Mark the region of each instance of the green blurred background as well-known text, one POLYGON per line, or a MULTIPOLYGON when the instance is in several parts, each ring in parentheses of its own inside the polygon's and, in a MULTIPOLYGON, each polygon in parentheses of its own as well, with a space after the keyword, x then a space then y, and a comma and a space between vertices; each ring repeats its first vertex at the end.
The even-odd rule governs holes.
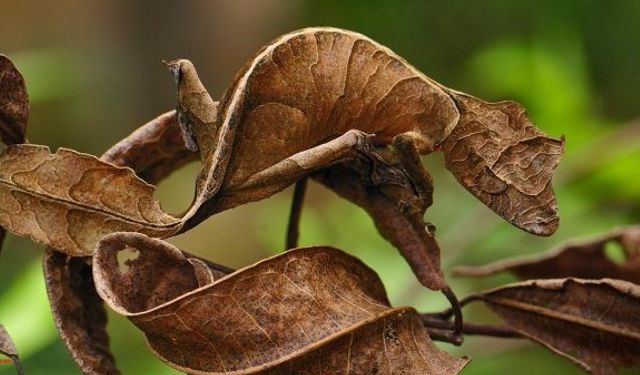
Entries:
MULTIPOLYGON (((507 224, 473 198, 444 170, 440 154, 424 158, 435 180, 435 203, 426 216, 437 225, 444 265, 479 264, 506 257, 540 252, 568 238, 589 236, 619 225, 640 222, 640 1, 539 0, 517 1, 295 1, 291 0, 87 1, 0 0, 0 52, 12 57, 26 78, 31 99, 30 142, 99 154, 141 124, 174 106, 175 85, 160 60, 181 57, 193 60, 210 92, 219 98, 237 70, 261 46, 281 34, 301 27, 323 25, 357 30, 386 45, 433 78, 446 85, 489 100, 516 99, 523 103, 538 126, 553 136, 566 135, 566 153, 554 179, 560 207, 561 227, 552 238, 535 238, 507 224)), ((41 267, 42 248, 25 239, 8 236, 0 260, 0 320, 14 337, 28 374, 79 374, 55 330, 44 290, 41 267)), ((441 296, 421 288, 398 253, 378 236, 372 222, 361 210, 312 183, 302 221, 302 244, 332 244, 360 257, 379 272, 395 305, 411 304, 424 311, 447 307, 441 296)), ((244 266, 282 250, 291 189, 265 200, 215 216, 191 232, 170 240, 181 247, 232 267, 244 266)), ((441 345, 456 355, 467 354, 474 359, 463 374, 565 374, 580 373, 573 365, 526 341, 469 337, 462 348, 441 345)), ((110 312, 109 329, 117 361, 125 374, 175 374, 151 355, 141 334, 129 322, 110 312)), ((197 164, 184 168, 159 185, 157 195, 167 210, 178 213, 190 204, 197 164)), ((458 296, 513 280, 505 275, 481 280, 451 279, 458 296)), ((492 321, 490 315, 480 307, 466 307, 467 320, 492 321)), ((0 375, 14 373, 10 365, 0 365, 0 375)))

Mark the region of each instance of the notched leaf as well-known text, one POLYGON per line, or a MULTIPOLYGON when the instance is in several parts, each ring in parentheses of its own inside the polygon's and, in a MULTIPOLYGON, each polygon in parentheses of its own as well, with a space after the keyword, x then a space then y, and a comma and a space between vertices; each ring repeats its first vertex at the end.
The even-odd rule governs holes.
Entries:
MULTIPOLYGON (((102 299, 98 296, 94 285, 90 260, 86 258, 71 257, 50 248, 45 252, 43 269, 52 312, 59 333, 77 365, 87 374, 119 374, 109 347, 109 339, 106 331, 107 317, 102 299)), ((100 159, 118 166, 131 167, 141 178, 150 183, 156 183, 177 168, 195 158, 196 154, 189 152, 183 142, 175 111, 171 111, 157 117, 139 128, 127 137, 110 148, 100 159)), ((209 275, 203 272, 203 278, 209 275)), ((195 263, 200 260, 192 259, 195 263)))
POLYGON ((482 266, 472 267, 459 267, 454 270, 456 274, 467 276, 485 276, 501 272, 509 272, 521 279, 574 277, 588 279, 595 279, 610 278, 624 280, 640 285, 640 226, 633 226, 617 229, 593 239, 584 241, 573 241, 566 243, 539 256, 525 257, 503 260, 482 266), (621 263, 612 260, 607 252, 607 246, 611 243, 619 244, 623 251, 621 263))
POLYGON ((18 375, 24 375, 24 373, 20 361, 17 350, 13 341, 6 330, 3 325, 0 324, 0 353, 9 357, 14 364, 18 375))
POLYGON ((432 344, 415 311, 409 308, 390 308, 382 283, 374 272, 358 260, 336 249, 324 247, 298 248, 273 257, 203 285, 200 266, 196 266, 180 251, 168 243, 136 233, 120 233, 107 236, 98 244, 94 259, 94 276, 99 294, 116 311, 126 316, 144 332, 153 351, 164 361, 178 370, 201 374, 289 373, 311 374, 328 372, 341 374, 354 373, 417 373, 456 374, 469 362, 466 358, 456 359, 441 351, 432 344), (118 263, 118 252, 134 248, 138 257, 128 261, 126 271, 118 263))
POLYGON ((15 144, 25 142, 26 131, 29 108, 28 97, 24 79, 21 74, 10 59, 4 55, 0 55, 0 139, 6 144, 15 144))
POLYGON ((9 146, 0 155, 0 224, 9 231, 18 235, 29 235, 36 241, 59 250, 73 256, 84 256, 91 255, 97 241, 105 234, 120 231, 140 231, 157 236, 165 236, 175 232, 179 220, 161 210, 159 203, 153 199, 154 187, 140 180, 129 168, 117 167, 91 156, 66 149, 59 149, 54 155, 44 146, 22 144, 9 146))
POLYGON ((532 124, 521 105, 514 102, 488 103, 461 93, 451 92, 462 116, 454 129, 444 140, 441 146, 444 153, 447 167, 462 185, 490 208, 512 224, 528 232, 538 235, 550 235, 555 232, 558 226, 557 205, 551 182, 552 174, 559 161, 563 151, 563 140, 549 138, 532 124))
POLYGON ((587 371, 597 374, 616 374, 620 368, 640 366, 640 286, 625 281, 609 279, 597 280, 570 279, 535 280, 511 284, 485 293, 478 297, 507 323, 509 327, 552 351, 569 359, 587 371))

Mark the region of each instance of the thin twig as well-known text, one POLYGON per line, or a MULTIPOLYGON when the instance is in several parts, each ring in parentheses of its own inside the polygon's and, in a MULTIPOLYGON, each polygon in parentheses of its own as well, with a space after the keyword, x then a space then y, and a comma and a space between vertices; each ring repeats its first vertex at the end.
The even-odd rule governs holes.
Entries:
POLYGON ((294 190, 292 203, 290 211, 286 240, 285 245, 285 250, 291 249, 297 247, 299 236, 299 228, 300 222, 308 178, 304 178, 296 182, 294 190))
MULTIPOLYGON (((453 344, 458 345, 459 340, 451 335, 451 330, 453 329, 453 325, 451 322, 444 320, 436 314, 421 314, 421 320, 423 324, 427 329, 431 337, 435 340, 449 342, 453 344)), ((481 324, 465 323, 462 328, 462 333, 465 335, 479 335, 491 337, 508 338, 522 338, 522 335, 515 331, 507 327, 481 324)))
POLYGON ((443 320, 449 320, 453 316, 457 316, 457 314, 461 314, 461 309, 469 303, 477 300, 481 299, 479 295, 473 294, 474 295, 469 295, 459 300, 457 308, 453 306, 443 311, 438 313, 428 314, 423 315, 437 316, 443 320))

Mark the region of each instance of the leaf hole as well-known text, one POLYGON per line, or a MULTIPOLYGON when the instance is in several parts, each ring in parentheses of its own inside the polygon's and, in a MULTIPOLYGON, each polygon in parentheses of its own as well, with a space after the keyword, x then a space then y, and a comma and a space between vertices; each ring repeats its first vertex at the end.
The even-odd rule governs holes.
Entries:
POLYGON ((131 262, 135 261, 140 255, 138 250, 134 248, 128 246, 118 252, 117 254, 118 268, 121 273, 125 273, 129 272, 131 266, 131 262))
POLYGON ((624 249, 618 241, 607 241, 604 247, 604 251, 606 258, 616 264, 623 264, 626 260, 626 253, 624 249))

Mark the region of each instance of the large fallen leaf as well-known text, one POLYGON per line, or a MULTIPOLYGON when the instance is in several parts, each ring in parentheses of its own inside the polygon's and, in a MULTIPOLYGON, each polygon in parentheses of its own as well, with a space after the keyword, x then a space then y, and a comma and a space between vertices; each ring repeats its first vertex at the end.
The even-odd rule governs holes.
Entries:
POLYGON ((550 179, 562 151, 562 141, 549 138, 531 124, 520 106, 513 102, 488 103, 445 87, 426 76, 390 50, 361 34, 334 28, 307 28, 281 36, 265 47, 241 70, 219 103, 213 101, 200 81, 193 65, 187 60, 177 60, 168 64, 178 82, 178 106, 187 138, 200 150, 204 165, 198 180, 194 204, 186 216, 186 228, 192 227, 210 215, 232 206, 267 197, 309 174, 343 161, 350 156, 345 149, 358 147, 350 142, 338 142, 341 136, 355 130, 370 134, 375 145, 388 145, 400 134, 412 137, 420 153, 428 153, 442 146, 448 167, 465 187, 505 219, 529 232, 546 235, 553 233, 558 225, 557 210, 550 179), (337 143, 327 148, 327 141, 337 143))
POLYGON ((0 139, 6 144, 10 144, 23 143, 25 140, 29 106, 27 91, 23 77, 10 59, 5 56, 0 54, 0 139))
POLYGON ((640 285, 640 226, 633 226, 617 229, 593 239, 585 241, 572 241, 539 256, 525 257, 503 260, 482 266, 472 267, 458 267, 454 270, 458 275, 473 276, 485 276, 501 272, 509 272, 521 279, 574 277, 588 279, 610 278, 624 280, 640 285), (606 249, 607 243, 617 243, 623 248, 625 259, 621 262, 614 262, 607 254, 606 249))
POLYGON ((624 281, 608 279, 598 280, 568 279, 551 279, 514 283, 477 296, 482 300, 514 330, 554 352, 568 358, 585 370, 598 374, 616 374, 621 367, 640 366, 640 286, 624 281))
POLYGON ((139 231, 156 236, 165 236, 173 233, 179 224, 179 220, 162 211, 158 202, 153 199, 154 187, 143 182, 129 168, 113 166, 92 156, 61 148, 54 155, 44 146, 22 144, 9 146, 0 154, 0 225, 9 231, 18 235, 29 235, 36 241, 74 256, 91 255, 97 241, 105 234, 120 231, 139 231))
POLYGON ((213 269, 204 267, 202 262, 188 257, 168 243, 136 233, 117 233, 105 237, 99 242, 94 258, 94 276, 99 294, 117 312, 126 316, 144 332, 153 351, 164 361, 178 370, 200 374, 242 374, 263 371, 267 373, 375 373, 382 374, 403 373, 454 374, 460 371, 469 360, 452 358, 434 346, 414 310, 409 308, 391 308, 381 282, 375 273, 358 260, 336 249, 320 247, 294 249, 223 277, 213 269), (124 264, 118 263, 118 252, 132 250, 136 253, 124 264))
POLYGON ((18 375, 23 375, 23 371, 15 345, 3 325, 0 324, 0 353, 9 357, 14 364, 16 368, 18 375))

